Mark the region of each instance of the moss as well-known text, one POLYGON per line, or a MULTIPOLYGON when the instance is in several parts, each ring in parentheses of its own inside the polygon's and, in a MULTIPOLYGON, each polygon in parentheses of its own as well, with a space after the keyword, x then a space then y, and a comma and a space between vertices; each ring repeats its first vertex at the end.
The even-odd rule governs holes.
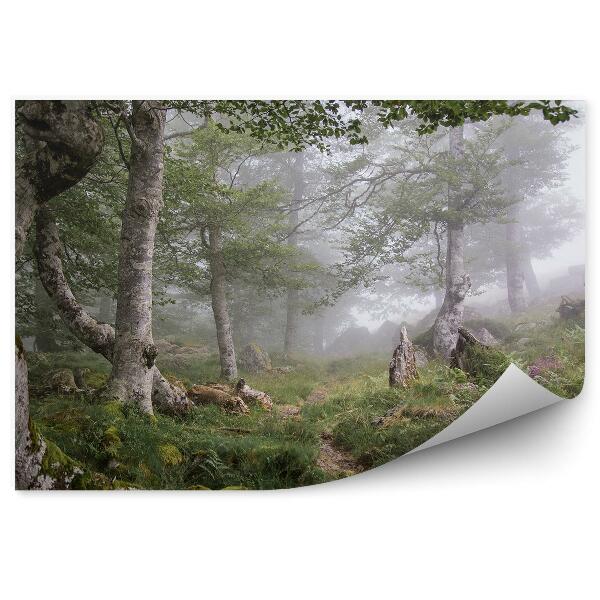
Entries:
POLYGON ((113 458, 117 456, 119 451, 123 444, 120 437, 119 432, 115 426, 109 426, 103 433, 102 441, 102 445, 105 452, 109 457, 113 458))
POLYGON ((58 446, 49 440, 45 440, 46 444, 46 450, 41 462, 41 473, 52 478, 55 482, 53 487, 56 489, 66 489, 74 486, 78 487, 78 481, 84 473, 84 471, 80 464, 66 455, 58 446))
POLYGON ((71 487, 76 490, 118 490, 141 489, 133 483, 116 479, 112 479, 100 473, 94 472, 87 472, 75 478, 71 487))
POLYGON ((168 466, 175 466, 180 464, 184 461, 183 456, 177 447, 172 444, 165 444, 158 447, 158 452, 161 459, 164 464, 168 466))
POLYGON ((478 344, 469 344, 465 350, 464 357, 464 370, 480 385, 489 387, 497 381, 511 363, 510 357, 499 350, 478 344))
POLYGON ((91 371, 85 374, 85 381, 87 385, 95 389, 98 389, 105 385, 108 379, 108 374, 97 371, 91 371))
POLYGON ((117 420, 123 419, 124 415, 123 410, 123 406, 120 402, 116 401, 110 401, 102 404, 102 410, 106 417, 117 420))
POLYGON ((189 487, 186 489, 195 491, 198 490, 210 490, 212 489, 203 485, 193 485, 189 487))

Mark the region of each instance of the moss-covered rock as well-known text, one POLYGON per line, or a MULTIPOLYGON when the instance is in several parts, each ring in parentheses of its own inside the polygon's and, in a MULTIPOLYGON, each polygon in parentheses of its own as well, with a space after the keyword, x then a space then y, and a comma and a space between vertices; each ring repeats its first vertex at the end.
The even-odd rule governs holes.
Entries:
POLYGON ((167 466, 176 466, 182 463, 184 459, 182 454, 176 446, 172 444, 165 444, 158 447, 158 452, 161 459, 163 463, 167 466))
POLYGON ((451 366, 462 370, 467 373, 480 385, 489 387, 495 383, 511 363, 510 357, 498 349, 487 346, 475 338, 468 330, 461 327, 456 347, 452 354, 451 366))
POLYGON ((252 373, 258 373, 270 370, 272 366, 269 355, 256 343, 250 343, 244 347, 239 358, 240 366, 252 373))
POLYGON ((110 426, 104 431, 102 439, 102 445, 105 452, 109 457, 114 458, 117 456, 119 451, 122 446, 122 441, 120 437, 118 429, 114 426, 110 426))

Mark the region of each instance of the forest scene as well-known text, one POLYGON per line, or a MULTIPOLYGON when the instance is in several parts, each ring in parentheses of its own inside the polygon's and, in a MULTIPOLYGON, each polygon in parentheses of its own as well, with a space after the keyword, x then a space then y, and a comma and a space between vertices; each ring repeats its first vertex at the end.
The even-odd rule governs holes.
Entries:
POLYGON ((449 425, 482 397, 512 363, 559 397, 575 398, 583 387, 585 322, 584 211, 584 104, 550 100, 17 100, 15 134, 16 348, 16 485, 17 489, 176 490, 241 490, 291 488, 328 482, 364 472, 406 454, 449 425))

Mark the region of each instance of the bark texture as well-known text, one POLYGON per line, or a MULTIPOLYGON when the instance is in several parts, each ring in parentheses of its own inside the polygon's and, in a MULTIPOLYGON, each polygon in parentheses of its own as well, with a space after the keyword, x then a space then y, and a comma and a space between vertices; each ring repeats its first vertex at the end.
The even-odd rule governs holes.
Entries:
POLYGON ((236 357, 231 324, 227 302, 226 285, 226 270, 223 252, 223 244, 222 231, 219 226, 209 226, 209 258, 211 277, 210 287, 212 307, 216 328, 221 370, 221 377, 229 381, 235 380, 237 376, 237 370, 236 357))
POLYGON ((390 387, 406 387, 410 381, 417 377, 417 373, 415 351, 409 338, 405 327, 402 327, 400 335, 400 343, 394 351, 392 359, 389 364, 389 383, 390 387))
POLYGON ((23 133, 24 148, 22 156, 17 160, 15 189, 16 195, 15 231, 16 252, 17 256, 21 253, 29 230, 38 208, 50 199, 73 186, 85 176, 99 155, 103 145, 103 132, 101 126, 92 118, 91 101, 25 101, 17 108, 17 114, 23 133))
MULTIPOLYGON (((459 328, 463 324, 464 306, 464 300, 471 286, 470 276, 465 272, 464 263, 464 220, 461 214, 464 202, 461 184, 449 185, 448 202, 447 245, 446 268, 446 287, 444 299, 442 306, 434 324, 433 339, 433 347, 436 354, 448 360, 457 342, 459 328)), ((450 155, 455 159, 460 160, 464 155, 464 147, 463 126, 452 128, 449 134, 449 145, 450 155)))
POLYGON ((123 402, 136 404, 142 411, 152 414, 152 389, 154 361, 157 353, 152 336, 152 270, 156 227, 163 200, 164 132, 166 112, 159 103, 150 101, 133 101, 132 115, 128 119, 128 128, 132 141, 127 195, 122 221, 118 275, 118 293, 115 323, 115 340, 112 363, 113 367, 108 386, 110 395, 123 402))
MULTIPOLYGON (((15 241, 17 258, 21 254, 30 228, 38 208, 49 200, 77 183, 90 169, 102 149, 103 135, 101 127, 92 117, 91 103, 86 101, 25 101, 18 106, 17 114, 23 135, 22 154, 18 156, 15 175, 15 241)), ((17 338, 15 364, 15 399, 16 403, 15 440, 15 484, 18 489, 48 489, 69 487, 74 478, 81 473, 81 469, 54 445, 48 442, 34 429, 29 416, 28 374, 25 353, 19 339, 17 338)))
POLYGON ((522 233, 522 228, 519 222, 519 212, 518 205, 513 204, 508 212, 508 216, 509 222, 506 223, 506 262, 507 292, 509 305, 512 313, 517 314, 523 312, 527 307, 527 303, 525 286, 524 259, 522 233))
POLYGON ((258 404, 263 408, 270 411, 273 407, 273 403, 269 395, 264 392, 252 388, 246 383, 244 379, 241 379, 237 382, 235 390, 236 394, 242 398, 246 403, 250 404, 254 403, 258 404))
MULTIPOLYGON (((112 364, 114 356, 115 330, 111 325, 97 321, 83 308, 74 296, 64 274, 61 257, 62 247, 57 227, 52 214, 48 207, 41 207, 36 218, 36 238, 35 251, 40 279, 47 293, 55 303, 62 320, 71 332, 84 344, 107 359, 112 364)), ((152 402, 159 411, 174 414, 184 414, 192 406, 183 389, 170 383, 162 376, 155 364, 152 368, 152 402)))
MULTIPOLYGON (((294 248, 298 247, 298 238, 297 229, 299 222, 299 210, 302 203, 304 192, 304 154, 300 152, 296 156, 294 165, 292 206, 289 215, 289 227, 290 231, 288 239, 288 244, 294 248)), ((287 355, 297 349, 298 326, 299 314, 299 292, 296 286, 290 286, 287 291, 286 308, 286 325, 284 341, 284 353, 287 355)))

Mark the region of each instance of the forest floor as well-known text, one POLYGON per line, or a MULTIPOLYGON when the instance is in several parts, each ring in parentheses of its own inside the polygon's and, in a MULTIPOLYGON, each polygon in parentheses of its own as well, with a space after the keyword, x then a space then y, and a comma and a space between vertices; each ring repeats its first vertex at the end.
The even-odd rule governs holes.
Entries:
MULTIPOLYGON (((50 374, 58 368, 88 367, 87 384, 96 389, 106 382, 110 365, 92 352, 63 352, 59 353, 29 353, 32 420, 47 437, 91 472, 102 474, 96 486, 154 489, 274 489, 309 485, 342 478, 382 464, 404 454, 436 434, 480 398, 493 381, 476 374, 469 375, 433 360, 419 370, 419 377, 406 389, 389 389, 386 370, 390 358, 387 354, 339 358, 300 356, 288 360, 272 354, 273 364, 293 367, 289 372, 240 373, 253 388, 268 392, 274 403, 272 412, 252 405, 249 414, 231 414, 216 406, 197 406, 184 418, 157 414, 153 420, 126 406, 95 401, 92 393, 59 394, 46 390, 50 374)), ((520 321, 486 322, 490 331, 495 327, 508 358, 553 392, 565 397, 575 397, 582 387, 584 370, 584 323, 561 321, 547 311, 533 312, 520 321)), ((188 385, 216 380, 219 371, 216 355, 190 356, 173 361, 167 356, 157 359, 162 371, 188 385)))

